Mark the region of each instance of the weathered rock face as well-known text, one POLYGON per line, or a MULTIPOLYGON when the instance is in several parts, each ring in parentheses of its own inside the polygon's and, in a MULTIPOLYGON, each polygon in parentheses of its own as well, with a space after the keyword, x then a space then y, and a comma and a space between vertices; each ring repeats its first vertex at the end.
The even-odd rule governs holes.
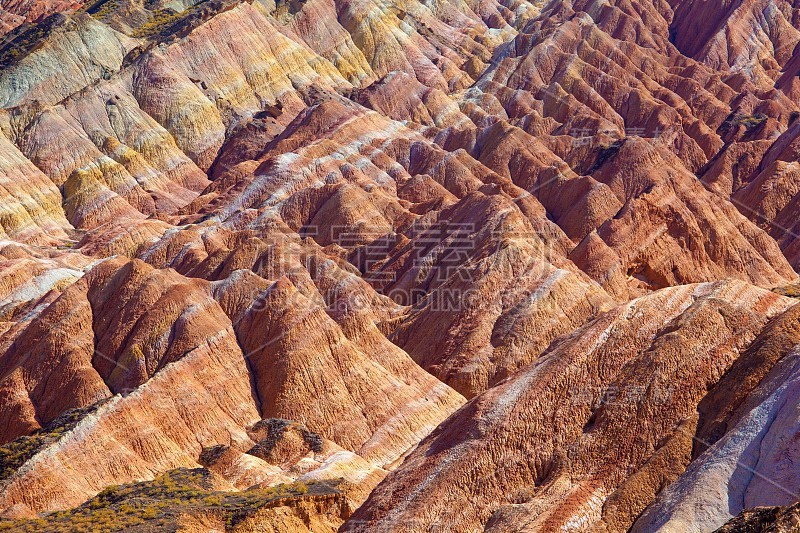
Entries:
POLYGON ((793 308, 779 317, 766 329, 699 406, 701 418, 694 455, 696 459, 675 483, 661 493, 654 503, 636 522, 633 531, 667 531, 683 527, 696 527, 709 530, 722 525, 733 516, 746 509, 772 505, 787 505, 793 502, 800 487, 793 467, 798 453, 797 441, 798 347, 798 310, 793 308), (728 495, 724 502, 713 498, 715 494, 728 495))
POLYGON ((247 492, 295 482, 335 484, 337 493, 261 509, 234 527, 217 511, 185 513, 186 530, 333 530, 344 522, 344 530, 551 531, 711 531, 754 506, 783 507, 796 500, 798 313, 793 300, 768 290, 798 283, 800 216, 800 4, 793 0, 456 1, 294 0, 100 0, 88 3, 22 0, 0 9, 0 516, 24 517, 80 505, 110 485, 150 483, 167 470, 206 468, 219 490, 247 492))
MULTIPOLYGON (((390 474, 344 527, 349 531, 395 530, 401 526, 413 531, 427 531, 433 523, 450 530, 471 531, 486 528, 492 531, 548 531, 580 525, 585 528, 626 530, 665 484, 670 484, 690 461, 697 424, 697 409, 711 388, 743 353, 775 314, 784 320, 797 320, 790 300, 735 282, 667 288, 619 307, 556 342, 535 362, 500 384, 473 399, 424 440, 397 470, 390 474), (468 508, 456 502, 471 501, 468 508)), ((724 490, 713 499, 727 506, 724 490)))

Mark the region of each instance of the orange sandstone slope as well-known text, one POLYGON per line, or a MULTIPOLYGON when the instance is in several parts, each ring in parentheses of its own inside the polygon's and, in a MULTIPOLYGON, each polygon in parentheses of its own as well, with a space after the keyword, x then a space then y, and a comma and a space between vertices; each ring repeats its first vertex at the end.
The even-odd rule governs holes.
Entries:
MULTIPOLYGON (((711 531, 756 506, 785 507, 800 498, 796 481, 798 312, 794 300, 769 290, 796 284, 800 257, 798 146, 800 142, 800 5, 793 1, 497 1, 213 0, 181 2, 102 0, 88 3, 11 2, 0 13, 0 342, 0 525, 24 529, 29 518, 87 503, 90 511, 109 502, 109 485, 158 486, 165 472, 201 468, 217 489, 248 496, 284 484, 321 483, 337 493, 263 513, 277 528, 342 527, 342 531, 711 531)), ((237 530, 210 507, 196 522, 237 530)), ((150 510, 141 527, 157 527, 150 510)))

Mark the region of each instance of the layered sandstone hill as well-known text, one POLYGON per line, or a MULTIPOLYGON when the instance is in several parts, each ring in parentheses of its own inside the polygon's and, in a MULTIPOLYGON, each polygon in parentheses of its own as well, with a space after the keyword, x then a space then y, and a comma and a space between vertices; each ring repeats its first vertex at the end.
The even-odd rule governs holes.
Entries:
POLYGON ((782 395, 791 393, 791 375, 798 323, 793 301, 737 282, 672 287, 629 302, 554 343, 536 362, 471 401, 422 442, 397 471, 391 473, 345 526, 350 531, 397 530, 403 523, 412 531, 426 531, 435 524, 448 530, 469 531, 485 527, 491 531, 554 531, 579 526, 584 529, 649 531, 712 530, 743 508, 755 505, 733 491, 750 492, 757 498, 788 503, 799 488, 791 460, 784 462, 779 480, 774 469, 794 449, 780 444, 768 447, 775 460, 757 452, 771 440, 793 439, 796 429, 790 407, 781 415, 782 395), (695 447, 715 443, 691 463, 695 447), (750 422, 756 430, 737 426, 735 412, 741 412, 741 426, 750 422), (470 500, 468 509, 455 503, 470 500), (750 380, 756 388, 741 387, 750 380), (720 450, 730 440, 731 449, 720 450), (742 476, 738 484, 730 475, 742 476), (709 467, 720 462, 717 472, 709 467))
POLYGON ((214 485, 187 486, 179 499, 153 498, 158 512, 135 513, 136 527, 308 530, 463 531, 707 531, 756 520, 791 520, 791 511, 749 517, 752 507, 785 507, 799 499, 796 473, 798 316, 793 299, 769 290, 798 283, 800 188, 800 4, 791 0, 534 1, 218 0, 98 0, 91 2, 10 2, 0 8, 0 514, 8 527, 76 527, 121 510, 113 494, 152 494, 172 472, 202 472, 214 485), (276 504, 273 489, 301 484, 327 487, 307 496, 294 492, 276 504), (74 511, 31 523, 35 515, 73 507, 74 511), (244 523, 232 519, 248 504, 244 523))
MULTIPOLYGON (((269 299, 303 298, 286 276, 264 288, 232 278, 225 287, 195 278, 186 278, 170 269, 157 270, 142 262, 108 259, 65 290, 18 334, 3 358, 3 440, 7 442, 54 421, 66 409, 99 406, 57 440, 45 443, 25 457, 24 467, 4 480, 2 508, 44 510, 78 504, 107 485, 141 479, 170 468, 198 466, 205 448, 224 445, 248 454, 264 437, 258 430, 260 420, 275 417, 298 419, 340 445, 315 460, 327 475, 363 482, 380 479, 380 470, 395 461, 463 401, 459 395, 415 365, 402 350, 362 352, 319 304, 269 305, 269 299), (251 305, 246 318, 239 319, 237 332, 222 307, 231 301, 259 296, 263 304, 251 305), (301 343, 290 328, 294 320, 319 335, 301 343), (251 346, 245 336, 261 332, 261 346, 251 346), (222 305, 213 298, 216 291, 223 292, 222 305), (282 355, 280 346, 293 346, 282 355), (272 328, 277 337, 264 336, 272 328), (258 324, 241 324, 249 318, 258 324)), ((226 469, 232 483, 241 476, 263 483, 283 471, 274 462, 233 457, 237 465, 226 469)), ((291 475, 287 465, 278 480, 291 475)))

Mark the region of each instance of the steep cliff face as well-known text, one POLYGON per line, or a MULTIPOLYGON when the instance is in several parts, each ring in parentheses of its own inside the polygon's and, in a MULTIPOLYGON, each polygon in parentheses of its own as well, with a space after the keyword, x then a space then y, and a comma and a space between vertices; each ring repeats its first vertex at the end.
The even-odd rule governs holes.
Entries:
POLYGON ((493 1, 260 0, 40 2, 24 0, 0 7, 0 515, 24 520, 0 525, 25 529, 36 514, 73 508, 69 513, 47 515, 48 528, 103 516, 91 507, 108 501, 110 484, 152 495, 167 472, 203 471, 205 507, 190 498, 169 510, 170 525, 188 530, 372 530, 537 531, 707 531, 751 520, 789 520, 791 513, 749 516, 751 507, 784 507, 795 502, 797 313, 790 295, 798 279, 800 5, 793 1, 493 1), (333 488, 275 504, 273 491, 300 483, 333 488), (252 491, 263 491, 241 521, 227 520, 252 491))

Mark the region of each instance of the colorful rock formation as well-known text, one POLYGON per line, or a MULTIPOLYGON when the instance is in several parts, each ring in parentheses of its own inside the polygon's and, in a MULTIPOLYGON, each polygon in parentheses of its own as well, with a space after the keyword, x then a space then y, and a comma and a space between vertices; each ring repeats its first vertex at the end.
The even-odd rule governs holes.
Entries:
POLYGON ((800 223, 800 4, 794 0, 528 1, 233 0, 46 2, 28 0, 3 4, 0 16, 0 526, 19 529, 97 524, 103 513, 123 513, 134 527, 356 531, 703 531, 791 521, 799 495, 796 357, 800 351, 796 295, 800 223), (158 494, 175 474, 182 484, 174 503, 158 494), (118 499, 142 493, 148 507, 123 510, 118 499))

